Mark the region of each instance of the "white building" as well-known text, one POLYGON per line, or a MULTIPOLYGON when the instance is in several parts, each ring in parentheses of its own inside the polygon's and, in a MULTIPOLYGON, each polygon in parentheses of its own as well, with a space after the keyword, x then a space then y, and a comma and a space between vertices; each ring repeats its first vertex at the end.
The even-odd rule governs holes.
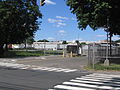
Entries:
POLYGON ((66 48, 66 45, 62 44, 62 42, 34 42, 33 45, 34 48, 36 49, 40 49, 43 50, 41 49, 50 50, 60 50, 66 48))

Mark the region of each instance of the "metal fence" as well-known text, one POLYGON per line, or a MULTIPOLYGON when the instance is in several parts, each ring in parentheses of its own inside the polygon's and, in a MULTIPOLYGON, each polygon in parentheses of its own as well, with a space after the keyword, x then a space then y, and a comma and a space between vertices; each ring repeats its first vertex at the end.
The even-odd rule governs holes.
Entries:
POLYGON ((104 62, 106 58, 110 60, 110 62, 115 63, 120 63, 120 46, 118 46, 112 45, 111 49, 109 44, 107 47, 107 45, 97 44, 93 43, 95 44, 89 44, 88 47, 88 65, 93 65, 98 62, 104 62))

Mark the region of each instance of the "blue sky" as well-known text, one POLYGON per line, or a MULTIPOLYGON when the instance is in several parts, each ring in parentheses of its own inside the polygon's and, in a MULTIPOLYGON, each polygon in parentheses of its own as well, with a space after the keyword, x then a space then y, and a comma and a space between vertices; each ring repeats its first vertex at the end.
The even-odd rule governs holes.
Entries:
MULTIPOLYGON (((82 31, 79 29, 78 28, 77 21, 75 15, 73 15, 69 9, 69 8, 66 4, 65 0, 45 0, 46 4, 42 7, 40 7, 40 10, 43 15, 42 19, 39 19, 39 21, 42 21, 41 25, 38 27, 42 30, 38 30, 35 35, 35 40, 47 39, 48 40, 53 41, 60 40, 64 40, 71 41, 80 39, 78 40, 82 41, 94 41, 105 40, 106 38, 106 32, 103 32, 105 31, 101 29, 94 31, 89 27, 86 28, 86 30, 82 31)), ((118 37, 113 37, 113 39, 118 39, 118 37)), ((39 0, 38 0, 38 4, 39 4, 39 0)))

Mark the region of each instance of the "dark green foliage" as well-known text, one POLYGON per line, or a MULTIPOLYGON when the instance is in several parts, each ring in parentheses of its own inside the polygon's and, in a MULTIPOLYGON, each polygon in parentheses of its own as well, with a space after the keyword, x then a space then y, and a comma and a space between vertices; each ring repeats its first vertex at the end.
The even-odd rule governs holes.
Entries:
POLYGON ((36 41, 32 38, 34 37, 30 37, 28 38, 23 42, 29 44, 34 44, 32 43, 36 41))
POLYGON ((43 56, 43 51, 26 51, 22 50, 24 51, 20 50, 22 51, 17 50, 19 51, 10 51, 6 52, 3 58, 12 58, 25 57, 38 56, 43 56))
POLYGON ((44 39, 43 40, 39 40, 36 42, 50 42, 48 40, 44 39))
POLYGON ((107 28, 109 32, 110 35, 114 34, 116 35, 120 35, 120 15, 119 17, 120 9, 120 0, 67 0, 67 5, 70 6, 70 9, 72 13, 76 15, 78 23, 78 27, 83 30, 84 28, 85 30, 88 25, 91 27, 91 28, 95 30, 99 28, 107 28))
POLYGON ((42 17, 41 13, 39 11, 37 4, 37 0, 1 0, 0 3, 0 44, 22 43, 25 39, 32 36, 33 38, 34 34, 38 28, 38 24, 37 19, 42 17))
POLYGON ((20 43, 28 37, 33 36, 35 32, 38 28, 38 23, 37 21, 38 17, 41 17, 41 14, 39 13, 38 6, 34 3, 36 3, 36 0, 34 0, 34 2, 31 0, 26 0, 26 2, 21 0, 11 0, 7 1, 4 1, 0 2, 0 30, 1 28, 0 33, 0 38, 1 36, 0 41, 1 41, 5 43, 20 43))
POLYGON ((82 45, 86 45, 86 42, 81 42, 83 43, 79 43, 82 45))
POLYGON ((79 41, 78 40, 74 41, 78 44, 79 44, 79 41))
POLYGON ((68 44, 67 41, 63 41, 62 44, 68 44))
MULTIPOLYGON (((30 56, 34 57, 39 56, 44 56, 44 51, 42 50, 40 51, 36 50, 32 49, 34 50, 29 50, 27 51, 23 49, 19 50, 12 50, 4 53, 5 55, 1 58, 13 58, 26 57, 32 57, 30 56)), ((45 53, 45 55, 62 55, 63 51, 55 51, 51 50, 50 52, 50 50, 46 50, 45 53)))

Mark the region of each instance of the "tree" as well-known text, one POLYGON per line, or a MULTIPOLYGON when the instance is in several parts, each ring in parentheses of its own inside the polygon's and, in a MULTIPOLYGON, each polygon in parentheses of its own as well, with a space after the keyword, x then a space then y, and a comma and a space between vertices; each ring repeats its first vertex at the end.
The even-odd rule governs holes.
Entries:
POLYGON ((28 44, 33 44, 33 42, 35 42, 34 38, 33 37, 29 37, 25 40, 27 43, 28 44))
POLYGON ((67 5, 70 6, 70 9, 72 13, 76 15, 78 23, 78 27, 83 30, 84 28, 85 30, 88 25, 91 27, 91 28, 95 30, 102 27, 103 28, 107 28, 109 32, 109 34, 113 34, 118 35, 120 34, 120 30, 118 29, 120 29, 119 24, 120 26, 120 20, 118 12, 119 14, 120 12, 120 1, 118 0, 67 0, 67 5))
POLYGON ((116 43, 120 43, 120 39, 115 41, 116 43))
MULTIPOLYGON (((120 18, 118 13, 120 13, 120 0, 67 0, 67 5, 70 6, 70 9, 72 13, 76 15, 78 23, 78 27, 83 30, 84 28, 85 30, 88 25, 94 30, 97 30, 99 28, 105 28, 104 30, 108 32, 109 32, 110 43, 113 40, 111 39, 114 33, 114 35, 120 35, 120 18)), ((111 44, 110 45, 111 47, 111 44)))
POLYGON ((86 42, 81 42, 80 44, 82 45, 86 45, 86 42))
POLYGON ((48 40, 44 39, 42 40, 38 40, 38 42, 50 42, 48 40))
POLYGON ((20 43, 25 42, 23 41, 29 37, 34 36, 34 34, 37 30, 38 28, 38 24, 39 24, 37 20, 37 19, 42 17, 41 12, 40 14, 39 9, 37 3, 37 0, 1 0, 0 3, 0 54, 2 57, 3 51, 3 47, 5 43, 7 47, 7 44, 20 43))
POLYGON ((63 41, 62 44, 68 44, 67 41, 63 41))

